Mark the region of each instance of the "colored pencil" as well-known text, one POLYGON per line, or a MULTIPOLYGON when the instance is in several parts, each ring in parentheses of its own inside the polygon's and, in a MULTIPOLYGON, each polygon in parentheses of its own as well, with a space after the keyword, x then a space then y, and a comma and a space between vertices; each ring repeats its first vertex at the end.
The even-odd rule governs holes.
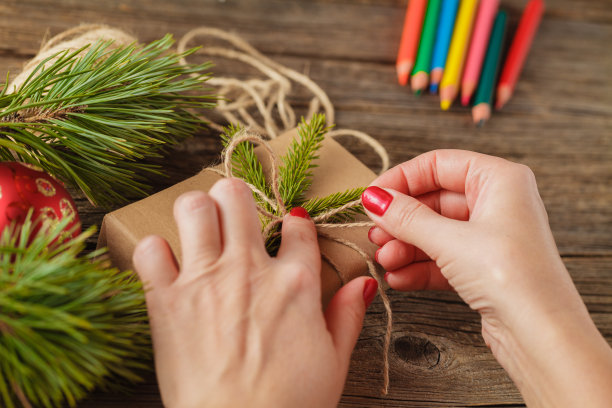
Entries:
POLYGON ((418 94, 427 86, 429 79, 430 66, 438 20, 441 2, 441 0, 429 0, 427 7, 416 60, 411 80, 412 90, 418 94))
POLYGON ((506 104, 513 94, 517 81, 538 28, 544 9, 544 4, 543 0, 531 0, 527 5, 522 15, 515 35, 509 50, 508 55, 504 64, 497 89, 496 109, 500 109, 506 104))
POLYGON ((499 11, 495 19, 485 57, 477 89, 474 95, 474 105, 472 109, 472 114, 474 123, 481 127, 490 117, 492 101, 495 87, 495 81, 500 68, 503 45, 506 28, 507 16, 504 11, 499 11))
POLYGON ((399 84, 403 86, 407 84, 409 75, 412 70, 415 59, 420 38, 424 15, 427 4, 427 0, 410 0, 406 12, 403 30, 396 65, 398 80, 399 84))
POLYGON ((477 16, 475 22, 472 38, 467 57, 461 85, 461 105, 467 106, 478 84, 479 78, 481 73, 482 65, 489 40, 492 26, 496 16, 499 5, 499 0, 481 0, 477 16))
POLYGON ((443 110, 448 110, 452 104, 458 93, 462 73, 472 30, 474 20, 477 10, 478 0, 463 0, 459 9, 451 43, 449 49, 447 60, 440 86, 440 105, 443 110))
POLYGON ((438 90, 438 85, 442 78, 443 72, 446 62, 449 47, 454 26, 459 3, 459 0, 443 0, 441 6, 439 19, 432 56, 430 75, 430 92, 435 94, 438 90))

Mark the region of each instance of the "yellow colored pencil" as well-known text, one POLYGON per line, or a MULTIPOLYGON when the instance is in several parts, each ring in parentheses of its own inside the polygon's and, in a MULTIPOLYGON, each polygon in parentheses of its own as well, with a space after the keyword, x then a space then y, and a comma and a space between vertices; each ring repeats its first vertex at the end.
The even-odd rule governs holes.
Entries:
POLYGON ((442 79, 440 85, 440 102, 442 110, 448 110, 452 104, 458 93, 465 60, 469 45, 471 36, 473 23, 477 12, 478 0, 462 0, 460 5, 454 30, 442 79))

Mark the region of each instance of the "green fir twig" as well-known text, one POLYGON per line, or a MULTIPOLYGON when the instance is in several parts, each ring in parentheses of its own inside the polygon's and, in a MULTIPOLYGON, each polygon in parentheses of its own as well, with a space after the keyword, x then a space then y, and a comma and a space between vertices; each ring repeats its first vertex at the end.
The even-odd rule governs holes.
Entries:
POLYGON ((141 284, 130 270, 123 272, 108 266, 107 262, 99 258, 104 249, 80 256, 86 240, 95 233, 95 226, 73 239, 62 241, 67 234, 64 230, 71 219, 67 218, 53 227, 36 232, 29 213, 22 227, 6 227, 0 237, 0 406, 10 408, 25 406, 58 407, 68 403, 71 407, 95 387, 105 387, 122 382, 140 381, 138 372, 150 368, 150 338, 144 296, 141 284))
POLYGON ((330 128, 325 125, 325 115, 318 114, 314 116, 308 124, 303 118, 298 128, 298 138, 293 140, 286 154, 281 157, 282 164, 279 168, 280 181, 279 184, 279 190, 286 206, 291 207, 296 206, 303 201, 303 195, 309 188, 312 183, 312 174, 309 170, 317 166, 311 162, 319 157, 315 154, 320 147, 326 133, 330 128))
POLYGON ((73 52, 64 51, 40 63, 25 82, 12 93, 8 93, 8 78, 0 97, 0 159, 5 160, 16 160, 36 165, 53 175, 81 189, 92 203, 108 206, 145 194, 150 188, 147 181, 149 174, 161 174, 160 166, 141 162, 146 158, 160 157, 164 146, 178 142, 202 129, 205 123, 192 113, 193 109, 213 107, 215 99, 204 86, 209 75, 206 71, 211 64, 181 65, 179 60, 196 49, 180 54, 169 51, 174 41, 170 34, 160 39, 142 47, 136 44, 110 49, 111 41, 100 41, 73 52))
MULTIPOLYGON (((291 144, 286 154, 281 157, 282 164, 279 168, 279 189, 287 211, 296 206, 304 207, 309 213, 313 217, 343 206, 359 199, 361 194, 365 188, 357 188, 336 193, 320 198, 305 199, 305 194, 311 186, 313 176, 310 170, 317 165, 312 162, 318 158, 317 153, 321 146, 326 133, 329 129, 325 124, 325 115, 316 113, 308 124, 303 118, 298 128, 298 136, 291 144)), ((261 165, 254 151, 253 145, 248 142, 242 142, 237 145, 232 155, 232 163, 234 175, 255 186, 273 200, 270 187, 270 182, 266 179, 261 165)), ((331 223, 340 223, 352 221, 356 215, 365 213, 360 204, 355 204, 333 216, 324 222, 331 223)), ((280 235, 274 234, 280 230, 280 224, 272 232, 270 236, 266 237, 266 246, 270 254, 275 254, 280 244, 280 235)), ((224 146, 228 145, 232 139, 241 133, 243 129, 237 126, 229 126, 222 137, 224 146)), ((259 205, 264 205, 268 211, 280 216, 278 211, 274 211, 255 193, 255 198, 259 205)), ((262 215, 262 229, 271 221, 262 215)))

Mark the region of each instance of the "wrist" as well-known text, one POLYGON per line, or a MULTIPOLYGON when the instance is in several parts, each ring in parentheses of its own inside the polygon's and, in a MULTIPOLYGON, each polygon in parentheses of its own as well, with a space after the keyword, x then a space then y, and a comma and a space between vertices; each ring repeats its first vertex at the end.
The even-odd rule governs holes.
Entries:
POLYGON ((612 398, 609 388, 609 380, 612 375, 612 350, 595 326, 577 292, 574 297, 559 297, 563 304, 558 306, 551 304, 532 305, 529 313, 515 313, 515 319, 509 320, 503 325, 483 320, 483 335, 493 339, 490 345, 495 357, 506 370, 517 386, 529 406, 553 406, 557 407, 572 406, 606 406, 612 398))

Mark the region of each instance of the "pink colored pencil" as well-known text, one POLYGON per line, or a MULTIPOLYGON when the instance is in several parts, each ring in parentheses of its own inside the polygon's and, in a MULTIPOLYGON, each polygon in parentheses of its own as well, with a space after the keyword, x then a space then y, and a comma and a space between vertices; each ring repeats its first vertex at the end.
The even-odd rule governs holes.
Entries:
POLYGON ((490 37, 491 31, 499 5, 499 0, 481 0, 475 24, 471 42, 461 83, 461 102, 463 106, 467 106, 478 84, 484 58, 490 37))

